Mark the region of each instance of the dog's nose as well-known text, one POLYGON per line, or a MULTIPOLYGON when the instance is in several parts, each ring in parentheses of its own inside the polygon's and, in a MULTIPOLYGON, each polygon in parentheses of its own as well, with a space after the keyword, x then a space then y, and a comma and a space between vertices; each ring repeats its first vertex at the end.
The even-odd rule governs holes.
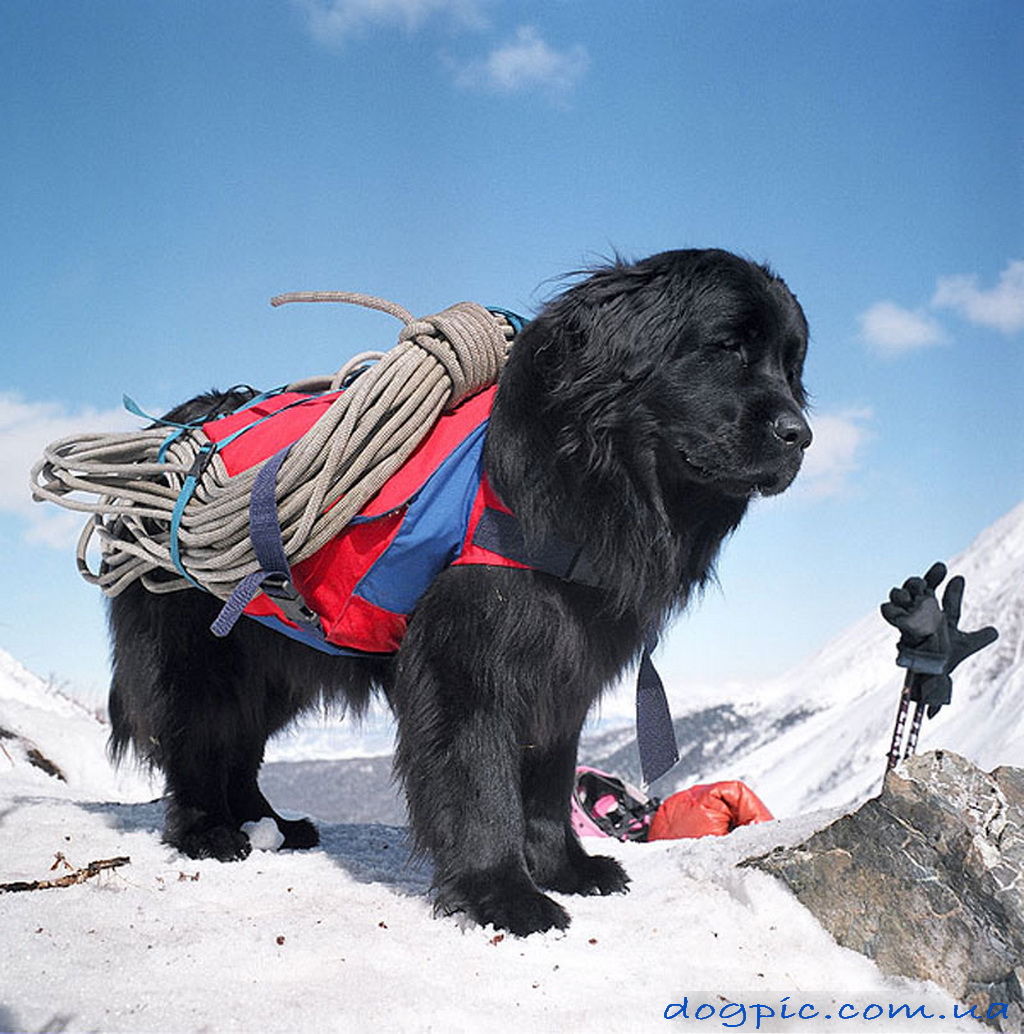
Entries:
POLYGON ((810 446, 813 436, 810 428, 806 421, 798 413, 786 410, 779 414, 775 419, 772 425, 772 433, 785 445, 805 449, 810 446))

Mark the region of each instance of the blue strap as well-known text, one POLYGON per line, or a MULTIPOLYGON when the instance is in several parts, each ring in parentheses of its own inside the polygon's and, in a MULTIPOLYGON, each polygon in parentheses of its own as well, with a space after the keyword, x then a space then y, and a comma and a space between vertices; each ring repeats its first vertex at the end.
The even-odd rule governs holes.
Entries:
POLYGON ((645 635, 645 642, 637 677, 636 700, 636 715, 637 741, 644 784, 648 785, 669 771, 679 760, 678 746, 663 683, 653 663, 651 656, 658 643, 657 633, 652 629, 648 629, 645 635))
POLYGON ((214 443, 206 443, 197 453, 184 481, 173 510, 170 526, 170 553, 172 562, 180 574, 195 588, 204 589, 186 570, 181 560, 179 537, 181 521, 186 507, 215 449, 214 443))
MULTIPOLYGON (((319 617, 307 607, 291 581, 291 572, 283 547, 276 505, 276 475, 288 451, 287 446, 267 461, 258 473, 250 501, 250 535, 261 570, 244 578, 234 590, 211 627, 215 635, 226 636, 248 603, 261 588, 277 603, 288 619, 294 621, 315 638, 325 640, 319 617)), ((170 557, 175 568, 193 587, 205 591, 203 586, 186 570, 181 556, 180 531, 184 513, 207 466, 215 453, 247 431, 277 414, 278 410, 238 429, 218 442, 207 442, 197 452, 183 482, 172 512, 169 533, 170 557)), ((205 416, 189 422, 173 421, 146 413, 132 398, 125 394, 122 403, 128 411, 153 423, 174 428, 161 444, 157 459, 164 463, 169 446, 181 436, 209 421, 205 416)), ((240 412, 286 390, 280 387, 254 395, 232 413, 240 412)), ((312 396, 304 396, 282 409, 299 404, 312 396)))
POLYGON ((248 604, 258 592, 267 573, 261 571, 257 571, 248 575, 238 584, 224 604, 210 627, 211 632, 220 639, 227 636, 248 604))
MULTIPOLYGON (((170 551, 171 559, 178 572, 197 588, 205 588, 187 572, 181 559, 179 536, 181 523, 185 509, 210 461, 216 452, 249 429, 252 425, 247 425, 218 442, 207 442, 197 452, 180 490, 172 514, 170 526, 170 551)), ((274 497, 275 483, 272 479, 270 487, 271 503, 274 509, 274 519, 276 523, 276 501, 274 497)), ((190 428, 183 425, 163 445, 161 454, 172 438, 190 428)), ((276 472, 283 458, 282 454, 272 475, 276 478, 276 472)), ((278 527, 278 541, 280 541, 280 532, 278 527)))
POLYGON ((277 573, 290 578, 290 567, 284 550, 276 502, 276 481, 279 470, 290 449, 290 445, 271 456, 258 471, 250 497, 249 522, 250 537, 257 560, 265 574, 277 573))
POLYGON ((501 307, 491 306, 487 306, 487 310, 493 314, 499 315, 505 318, 511 325, 515 334, 519 334, 529 321, 527 319, 512 311, 501 307))
POLYGON ((601 585, 600 576, 581 549, 559 540, 549 540, 535 545, 527 542, 519 522, 512 514, 485 506, 474 532, 472 543, 498 555, 567 581, 597 587, 601 585))
POLYGON ((164 418, 154 416, 146 412, 127 394, 123 394, 122 399, 123 408, 135 415, 156 424, 183 429, 188 427, 197 425, 189 423, 183 423, 175 421, 171 421, 164 418))
MULTIPOLYGON (((192 421, 186 422, 174 421, 152 415, 143 410, 135 400, 126 394, 122 394, 122 401, 123 407, 132 414, 156 424, 181 429, 197 427, 210 421, 210 417, 205 415, 192 421)), ((281 386, 254 395, 230 413, 221 414, 214 419, 240 412, 287 390, 287 386, 281 386)))
MULTIPOLYGON (((219 441, 206 443, 198 450, 178 496, 172 515, 170 530, 170 545, 171 559, 179 573, 197 588, 204 588, 185 571, 180 554, 179 532, 184 511, 193 494, 197 484, 214 454, 253 428, 281 412, 306 400, 309 396, 304 397, 237 429, 219 441)), ((271 509, 278 541, 280 545, 280 530, 277 523, 275 491, 277 471, 287 451, 286 447, 279 456, 272 457, 268 464, 276 461, 269 484, 269 503, 267 499, 267 485, 264 481, 264 492, 260 505, 263 510, 271 509)), ((177 428, 163 442, 158 453, 158 462, 165 462, 167 449, 176 438, 208 422, 204 419, 191 424, 177 424, 167 421, 157 421, 177 428)), ((271 395, 280 393, 283 389, 275 389, 251 400, 237 412, 271 395)), ((281 572, 288 572, 286 560, 283 567, 274 568, 281 572)), ((126 409, 132 401, 125 395, 126 409)), ((264 522, 270 519, 265 515, 264 522)), ((250 520, 252 508, 250 503, 250 520)))
POLYGON ((174 429, 163 441, 158 452, 157 461, 161 463, 165 461, 167 451, 171 444, 187 430, 199 426, 200 422, 184 423, 170 420, 147 413, 142 409, 135 400, 126 394, 122 394, 122 406, 129 412, 154 424, 170 427, 174 429))
POLYGON ((249 534, 260 569, 245 577, 235 588, 211 626, 212 633, 220 638, 226 636, 257 592, 261 590, 274 601, 288 619, 319 641, 326 641, 318 614, 308 607, 293 583, 290 566, 284 550, 276 500, 276 480, 279 469, 290 449, 290 445, 276 452, 257 472, 250 498, 249 515, 249 534))
MULTIPOLYGON (((157 458, 158 462, 164 462, 167 451, 173 442, 179 438, 186 431, 197 428, 210 421, 209 417, 205 415, 189 422, 178 422, 155 416, 144 411, 135 400, 123 393, 122 399, 123 407, 134 415, 149 421, 154 424, 174 428, 161 444, 157 458)), ((221 416, 233 415, 287 390, 285 385, 255 395, 230 413, 221 414, 221 416)), ((237 436, 237 433, 219 444, 223 445, 237 436)), ((265 417, 242 430, 261 422, 265 417)))

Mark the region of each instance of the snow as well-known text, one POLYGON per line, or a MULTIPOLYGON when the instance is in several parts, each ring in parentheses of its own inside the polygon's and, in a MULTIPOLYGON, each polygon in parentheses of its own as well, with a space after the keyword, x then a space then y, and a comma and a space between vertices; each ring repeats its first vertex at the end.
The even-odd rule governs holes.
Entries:
POLYGON ((0 650, 0 802, 7 796, 6 765, 14 766, 16 757, 24 766, 26 753, 35 748, 59 764, 64 781, 45 776, 35 768, 30 771, 42 777, 41 784, 51 793, 85 797, 91 800, 111 799, 125 801, 150 800, 159 792, 155 784, 130 767, 118 772, 106 763, 104 756, 107 730, 89 711, 51 685, 30 672, 4 651, 0 650))
MULTIPOLYGON (((783 886, 761 871, 734 868, 737 861, 804 838, 835 816, 828 811, 739 830, 726 838, 644 844, 589 843, 623 860, 633 878, 631 894, 606 898, 563 899, 575 918, 569 930, 519 940, 455 917, 433 917, 427 863, 411 859, 404 829, 372 824, 321 824, 322 846, 310 852, 256 851, 243 863, 189 860, 160 842, 161 804, 144 802, 150 786, 138 776, 112 798, 101 724, 0 653, 0 726, 8 731, 0 763, 0 882, 43 880, 66 872, 57 854, 73 867, 125 855, 131 862, 70 887, 0 894, 0 1031, 336 1031, 641 1031, 665 1028, 667 1008, 677 1030, 711 1026, 742 1029, 818 1031, 876 1029, 877 1020, 837 1018, 877 1006, 923 1007, 934 1019, 885 1020, 885 1030, 962 1031, 982 1029, 970 1019, 953 1019, 955 1004, 935 986, 883 976, 869 960, 837 946, 783 886), (64 783, 26 761, 27 740, 68 775, 64 783)), ((276 839, 262 828, 256 840, 267 847, 276 839)))
MULTIPOLYGON (((605 898, 560 898, 574 917, 569 931, 518 939, 431 911, 429 864, 411 857, 404 828, 340 820, 346 794, 335 793, 319 849, 277 853, 277 831, 263 822, 253 837, 258 849, 243 863, 188 860, 159 841, 162 812, 155 785, 139 772, 112 773, 104 754, 106 731, 101 721, 0 651, 0 882, 43 880, 96 860, 128 855, 131 862, 70 887, 0 894, 0 1031, 528 1031, 630 1032, 663 1029, 960 1031, 983 1030, 933 985, 883 976, 871 961, 838 946, 780 882, 736 862, 803 839, 878 789, 902 678, 893 664, 895 633, 871 614, 793 672, 773 682, 707 697, 703 706, 728 704, 734 709, 703 769, 675 774, 681 780, 744 778, 782 819, 719 838, 634 845, 590 840, 587 847, 618 856, 633 877, 630 894, 605 898), (888 1007, 905 1004, 935 1017, 888 1018, 888 1007), (53 762, 63 779, 32 763, 33 756, 53 762)), ((996 623, 1002 638, 955 673, 954 703, 924 727, 920 748, 951 748, 986 767, 1024 763, 1024 595, 1024 504, 988 530, 949 568, 968 577, 963 628, 996 623)), ((274 779, 292 793, 287 805, 317 815, 317 787, 380 771, 390 743, 388 721, 380 715, 357 737, 332 724, 309 728, 274 745, 274 779)), ((619 748, 629 737, 612 729, 601 742, 619 748)))
MULTIPOLYGON (((736 832, 726 840, 610 846, 634 876, 629 896, 572 900, 574 923, 567 932, 519 940, 451 919, 433 919, 427 894, 428 871, 410 862, 403 832, 388 826, 328 825, 321 849, 306 853, 257 853, 239 864, 187 860, 158 841, 159 806, 97 805, 48 797, 38 792, 19 794, 6 808, 0 866, 4 880, 44 878, 58 850, 74 864, 128 854, 131 864, 74 887, 3 896, 4 963, 0 975, 0 1030, 249 1031, 373 1030, 396 1031, 559 1030, 640 1031, 663 1027, 665 1007, 684 1000, 697 1005, 809 1003, 824 1016, 847 1002, 862 1010, 871 1003, 924 1005, 933 1016, 952 1016, 953 1004, 934 987, 882 977, 869 961, 836 946, 786 890, 764 873, 732 868, 733 861, 808 834, 823 818, 736 832)), ((913 1030, 973 1030, 974 1024, 949 1020, 908 1024, 913 1030)), ((807 1022, 763 1023, 764 1030, 807 1030, 807 1022)), ((855 1021, 835 1021, 840 1029, 862 1029, 855 1021)))

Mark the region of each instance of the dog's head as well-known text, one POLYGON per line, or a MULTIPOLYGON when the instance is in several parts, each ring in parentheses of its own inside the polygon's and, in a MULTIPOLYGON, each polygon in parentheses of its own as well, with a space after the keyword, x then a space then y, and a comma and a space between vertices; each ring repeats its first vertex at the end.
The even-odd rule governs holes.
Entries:
POLYGON ((556 449, 596 471, 613 453, 625 461, 634 477, 646 467, 662 493, 675 494, 695 485, 733 499, 778 493, 791 485, 812 435, 804 416, 805 394, 801 378, 809 331, 802 309, 783 281, 768 269, 719 249, 663 252, 634 264, 620 262, 597 270, 552 301, 529 328, 525 339, 534 375, 544 383, 548 422, 556 449))

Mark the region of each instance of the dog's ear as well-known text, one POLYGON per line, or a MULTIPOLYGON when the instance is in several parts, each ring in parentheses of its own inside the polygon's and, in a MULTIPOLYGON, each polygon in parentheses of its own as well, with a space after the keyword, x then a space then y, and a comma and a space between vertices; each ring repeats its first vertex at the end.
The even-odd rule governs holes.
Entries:
POLYGON ((527 329, 529 333, 524 343, 532 355, 537 375, 545 386, 558 391, 563 398, 572 397, 579 391, 588 395, 598 386, 618 386, 638 382, 647 376, 660 357, 660 344, 664 336, 665 306, 657 304, 656 292, 649 290, 651 278, 647 270, 621 262, 595 271, 548 304, 527 329))

